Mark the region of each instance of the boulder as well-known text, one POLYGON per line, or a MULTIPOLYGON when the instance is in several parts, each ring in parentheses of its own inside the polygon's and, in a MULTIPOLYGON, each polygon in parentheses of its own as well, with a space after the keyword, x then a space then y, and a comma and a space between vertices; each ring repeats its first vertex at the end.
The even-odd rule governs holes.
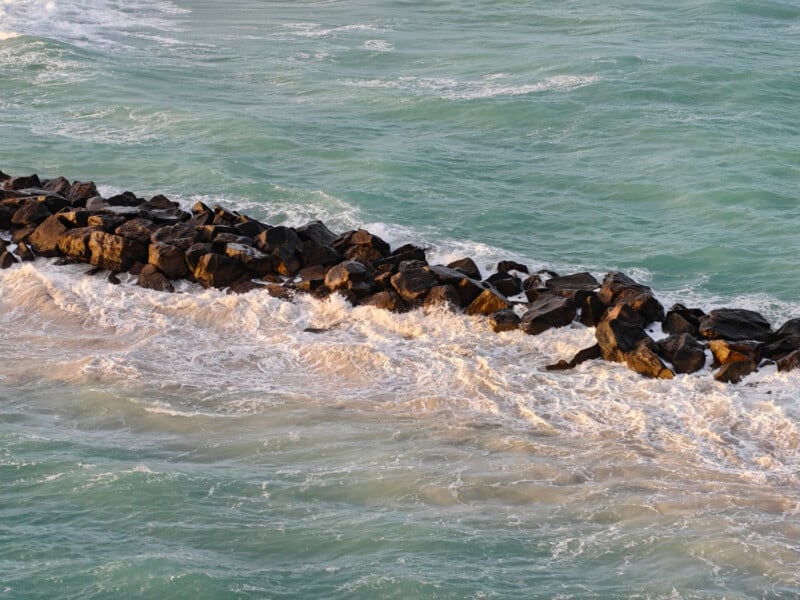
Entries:
POLYGON ((713 355, 717 365, 725 365, 734 362, 739 362, 750 361, 757 365, 759 364, 763 356, 765 345, 763 342, 748 341, 741 341, 737 342, 721 339, 713 339, 709 341, 709 347, 713 355))
POLYGON ((57 216, 68 228, 85 227, 88 225, 88 218, 90 215, 89 211, 82 208, 67 211, 59 212, 57 216))
POLYGON ((529 269, 526 265, 510 260, 506 260, 498 262, 496 271, 499 273, 507 273, 513 270, 527 274, 529 273, 529 269))
POLYGON ((337 237, 323 222, 316 220, 297 228, 296 232, 301 241, 311 241, 319 245, 328 246, 332 246, 337 237))
POLYGON ((775 333, 775 338, 779 339, 786 338, 800 338, 800 318, 794 318, 783 324, 775 333))
POLYGON ((605 277, 598 293, 600 300, 609 306, 621 303, 629 304, 646 319, 648 323, 654 321, 663 321, 665 316, 663 306, 654 296, 651 288, 636 282, 626 275, 620 272, 609 272, 605 277))
POLYGON ((686 333, 674 334, 657 342, 659 354, 672 364, 676 373, 693 373, 703 368, 706 360, 705 348, 699 341, 690 334, 686 333))
POLYGON ((71 187, 69 181, 65 178, 60 176, 55 178, 43 181, 42 182, 42 188, 47 191, 57 194, 64 197, 68 197, 69 191, 71 187))
POLYGON ((52 214, 44 198, 37 198, 26 200, 14 213, 11 219, 11 225, 20 228, 28 226, 37 226, 52 214))
POLYGON ((555 295, 544 295, 531 304, 526 312, 522 315, 520 328, 528 334, 537 335, 549 329, 568 325, 574 320, 577 313, 577 307, 573 301, 566 297, 555 295))
POLYGON ((765 342, 771 341, 773 336, 770 323, 760 314, 754 311, 743 309, 722 308, 722 309, 713 310, 707 315, 700 319, 699 333, 707 339, 724 339, 732 341, 738 341, 751 340, 765 342))
POLYGON ((625 355, 633 350, 644 340, 650 339, 641 326, 621 319, 602 320, 596 327, 595 335, 601 350, 602 359, 615 362, 625 362, 625 355))
POLYGON ((766 346, 764 352, 764 356, 772 360, 778 360, 800 348, 800 336, 789 336, 780 338, 774 342, 766 346))
POLYGON ((274 268, 279 274, 289 277, 295 276, 303 266, 301 258, 293 251, 284 247, 279 247, 272 252, 274 268))
POLYGON ((124 233, 118 231, 117 233, 126 237, 131 237, 137 240, 139 234, 135 233, 137 229, 141 229, 141 235, 144 235, 144 229, 152 230, 149 238, 151 243, 163 242, 187 248, 193 244, 196 240, 197 232, 197 228, 189 223, 180 223, 162 226, 153 230, 153 226, 147 226, 148 221, 144 219, 133 219, 126 224, 124 233))
POLYGON ((133 207, 139 207, 143 202, 132 192, 126 191, 119 194, 114 195, 106 199, 106 203, 110 206, 133 207))
POLYGON ((87 210, 91 212, 97 212, 105 209, 109 206, 106 202, 101 196, 97 195, 87 199, 83 205, 75 204, 76 207, 83 207, 87 210))
POLYGON ((249 270, 259 275, 264 275, 273 272, 273 258, 253 247, 240 244, 230 243, 226 245, 225 253, 228 257, 233 258, 239 261, 249 270))
POLYGON ((0 205, 0 230, 6 230, 10 229, 11 225, 11 220, 15 211, 11 207, 4 205, 0 205))
POLYGON ((165 195, 159 194, 152 197, 147 201, 142 204, 142 207, 147 209, 162 210, 170 210, 177 209, 180 207, 179 203, 169 200, 165 195))
POLYGON ((240 221, 233 225, 234 228, 239 235, 248 237, 253 239, 253 243, 262 232, 267 230, 268 226, 254 219, 243 216, 240 221))
POLYGON ((732 362, 722 366, 714 376, 715 380, 727 383, 738 383, 746 376, 756 370, 757 365, 751 361, 742 361, 740 362, 732 362))
POLYGON ((126 222, 125 217, 116 215, 104 214, 95 214, 89 216, 87 222, 89 226, 108 233, 112 233, 119 227, 126 222))
POLYGON ((149 264, 144 266, 139 274, 137 281, 137 285, 144 288, 165 292, 175 292, 174 288, 165 274, 160 271, 154 264, 149 264))
POLYGON ((57 215, 51 215, 40 224, 30 236, 29 240, 32 247, 39 255, 46 257, 53 257, 61 255, 58 245, 60 239, 66 232, 68 228, 57 215))
POLYGON ((307 267, 300 270, 294 283, 294 288, 308 293, 312 292, 319 287, 324 285, 327 269, 320 265, 311 267, 307 267))
POLYGON ((342 255, 332 247, 328 245, 318 243, 312 240, 304 240, 299 247, 299 255, 305 267, 309 267, 321 265, 333 265, 342 260, 342 255))
POLYGON ((360 303, 363 305, 372 306, 394 312, 402 312, 407 309, 407 306, 400 296, 395 292, 391 290, 387 291, 381 291, 363 298, 360 303))
POLYGON ((465 308, 465 313, 472 316, 479 315, 489 315, 512 307, 507 300, 495 290, 490 288, 483 291, 465 308))
POLYGON ((418 302, 421 302, 431 289, 438 285, 438 281, 427 266, 411 266, 407 268, 403 268, 397 273, 391 277, 391 284, 394 289, 406 303, 413 305, 418 302))
POLYGON ((30 225, 18 228, 12 230, 11 235, 11 242, 17 243, 28 240, 30 235, 35 231, 37 225, 30 225))
POLYGON ((596 344, 592 346, 581 350, 569 361, 561 360, 554 364, 548 365, 545 368, 550 371, 557 370, 566 370, 574 368, 580 364, 589 360, 597 359, 601 357, 601 352, 599 344, 596 344))
POLYGON ((241 215, 237 212, 226 209, 219 205, 215 205, 212 209, 214 216, 212 224, 221 225, 227 225, 233 227, 240 219, 241 215))
POLYGON ((93 228, 87 227, 70 229, 62 235, 58 242, 58 248, 61 253, 74 260, 82 262, 88 262, 91 254, 89 246, 89 241, 92 233, 96 232, 93 228))
POLYGON ((256 247, 266 253, 271 253, 280 247, 293 253, 300 247, 302 241, 295 230, 291 228, 283 226, 277 226, 268 229, 260 234, 256 239, 256 247))
POLYGON ((117 235, 133 240, 142 244, 150 244, 153 232, 156 228, 152 222, 143 218, 136 218, 128 221, 125 221, 117 227, 114 231, 117 235))
POLYGON ((82 182, 74 181, 66 193, 66 197, 70 200, 75 207, 86 206, 89 199, 99 196, 97 189, 94 182, 82 182))
POLYGON ((625 353, 625 362, 630 369, 647 377, 661 379, 673 379, 674 373, 663 364, 654 347, 655 345, 649 338, 643 340, 631 351, 625 353))
POLYGON ((481 278, 480 270, 471 258, 467 257, 467 258, 460 259, 452 262, 447 265, 448 268, 458 270, 462 272, 470 278, 476 280, 480 280, 481 278))
POLYGON ((584 297, 588 296, 588 293, 593 291, 600 287, 600 283, 588 271, 564 276, 551 277, 544 282, 544 287, 562 292, 562 295, 566 295, 580 303, 584 297), (576 297, 577 292, 586 292, 582 296, 576 297))
POLYGON ((6 250, 0 254, 0 269, 7 269, 14 265, 18 262, 17 258, 10 252, 6 250))
POLYGON ((357 261, 345 261, 332 267, 327 273, 325 277, 325 285, 329 290, 333 291, 347 288, 351 282, 364 282, 368 277, 370 272, 364 264, 357 261))
POLYGON ((225 287, 233 283, 244 276, 246 272, 244 265, 240 261, 221 254, 213 253, 208 253, 200 256, 193 274, 195 279, 204 286, 209 287, 225 287))
POLYGON ((445 285, 436 285, 430 289, 423 302, 423 306, 429 307, 436 306, 446 306, 452 308, 460 308, 460 299, 456 287, 450 284, 445 285))
POLYGON ((777 370, 780 372, 784 372, 796 369, 800 366, 800 350, 795 350, 789 354, 785 355, 777 361, 777 370))
POLYGON ((514 296, 522 292, 522 281, 520 278, 505 272, 499 272, 488 277, 485 282, 492 285, 502 294, 507 297, 514 296))
POLYGON ((422 248, 412 244, 405 244, 392 251, 389 256, 372 261, 374 267, 383 270, 391 270, 391 268, 397 267, 401 262, 413 260, 427 264, 426 251, 422 248))
POLYGON ((696 338, 700 337, 699 328, 701 318, 705 316, 702 310, 698 309, 688 309, 680 305, 675 305, 668 311, 662 324, 662 331, 671 334, 681 334, 686 333, 691 335, 696 338))
POLYGON ((192 244, 185 252, 185 257, 186 263, 189 269, 193 274, 198 265, 201 257, 206 254, 214 252, 214 246, 210 243, 199 243, 192 244))
POLYGON ((490 315, 489 320, 490 325, 493 331, 497 333, 519 329, 520 321, 520 317, 511 309, 504 309, 490 315))
POLYGON ((21 261, 26 262, 34 261, 36 257, 35 253, 31 249, 25 242, 21 242, 17 244, 16 254, 20 259, 21 261))
POLYGON ((186 278, 190 272, 186 259, 184 250, 176 246, 162 242, 156 242, 148 246, 148 263, 152 266, 168 279, 173 279, 186 278))
POLYGON ((622 303, 609 307, 606 311, 602 319, 610 320, 619 319, 644 327, 647 323, 646 319, 628 303, 622 303))
POLYGON ((595 327, 602 319, 606 311, 607 307, 599 298, 596 293, 592 292, 579 304, 580 312, 580 322, 588 327, 595 327))
POLYGON ((145 245, 130 239, 101 231, 94 231, 90 236, 88 245, 91 253, 89 261, 92 264, 114 272, 126 271, 136 262, 146 262, 148 257, 148 249, 145 245))
POLYGON ((11 190, 21 190, 29 188, 41 188, 42 186, 40 179, 35 173, 29 176, 11 177, 3 181, 2 186, 3 184, 4 189, 11 190))

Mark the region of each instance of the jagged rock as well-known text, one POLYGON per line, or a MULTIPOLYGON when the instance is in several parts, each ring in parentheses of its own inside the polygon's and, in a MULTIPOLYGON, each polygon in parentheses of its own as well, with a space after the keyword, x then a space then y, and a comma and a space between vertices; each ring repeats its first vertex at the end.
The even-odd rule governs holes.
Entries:
POLYGON ((0 205, 0 229, 5 230, 10 229, 11 225, 11 220, 15 211, 11 207, 3 205, 0 205))
POLYGON ((578 365, 589 360, 597 359, 601 357, 601 352, 599 344, 596 344, 592 346, 581 350, 568 362, 562 359, 557 362, 557 363, 545 366, 546 370, 566 370, 574 368, 578 365))
POLYGON ((130 239, 142 244, 149 244, 155 227, 149 220, 141 218, 137 218, 127 221, 125 221, 117 227, 114 231, 117 235, 130 239))
POLYGON ((253 247, 240 244, 227 244, 225 251, 226 255, 239 261, 249 270, 254 272, 259 275, 264 275, 273 272, 273 258, 267 255, 253 247))
POLYGON ((97 212, 105 209, 109 206, 106 202, 101 196, 97 195, 90 198, 86 200, 83 206, 90 212, 97 212))
POLYGON ((332 247, 334 241, 337 237, 322 221, 312 221, 296 229, 296 232, 301 241, 312 241, 319 245, 332 247))
POLYGON ((511 309, 504 309, 490 315, 489 321, 493 331, 497 333, 519 329, 520 321, 520 317, 511 309))
POLYGON ((627 322, 643 327, 648 324, 645 318, 629 304, 623 303, 609 307, 602 319, 608 320, 621 319, 627 322))
POLYGON ((522 283, 521 279, 506 272, 499 272, 488 277, 485 282, 492 285, 502 294, 507 297, 514 296, 522 292, 522 283))
POLYGON ((310 293, 324 284, 326 274, 328 269, 321 265, 303 268, 298 273, 294 285, 295 289, 310 293))
POLYGON ((454 285, 448 284, 446 285, 436 285, 430 289, 423 302, 423 306, 429 307, 434 306, 448 306, 452 308, 460 308, 460 298, 454 285))
POLYGON ((791 336, 787 337, 781 337, 776 341, 766 346, 764 352, 764 356, 772 360, 778 360, 800 348, 800 336, 791 336))
POLYGON ((175 279, 184 278, 188 276, 190 272, 186 259, 184 250, 176 246, 162 242, 156 242, 148 246, 148 263, 153 266, 168 279, 175 279))
POLYGON ((362 282, 367 279, 369 272, 365 264, 356 261, 345 261, 332 267, 327 273, 325 277, 325 286, 331 291, 347 288, 351 282, 362 282))
POLYGON ((266 230, 260 234, 256 239, 256 246, 262 251, 269 254, 279 248, 283 248, 292 253, 296 252, 301 245, 302 241, 297 233, 294 229, 283 226, 277 226, 266 230))
POLYGON ((17 258, 10 252, 6 250, 0 254, 0 269, 7 269, 9 268, 18 262, 17 258))
POLYGON ((653 294, 651 288, 638 283, 626 275, 620 272, 609 272, 604 279, 598 295, 601 301, 610 306, 622 303, 627 303, 644 317, 647 322, 658 321, 663 321, 665 316, 663 307, 653 294))
POLYGON ((198 201, 190 209, 192 214, 195 215, 206 213, 212 213, 212 209, 202 202, 198 201))
POLYGON ((532 303, 521 319, 520 328, 528 334, 537 335, 549 329, 568 325, 574 320, 577 313, 577 307, 573 301, 566 297, 555 295, 545 295, 532 303))
POLYGON ((186 263, 189 268, 190 272, 194 273, 199 263, 201 257, 206 254, 213 253, 215 247, 210 243, 203 243, 199 242, 190 246, 185 252, 185 257, 186 263))
POLYGON ((48 207, 44 199, 37 198, 25 201, 15 212, 11 219, 11 225, 16 227, 37 226, 52 214, 48 207))
POLYGON ((580 302, 582 299, 575 298, 575 294, 580 291, 583 292, 592 292, 598 288, 600 284, 593 275, 587 272, 582 272, 564 276, 551 277, 544 282, 544 287, 563 292, 571 292, 573 298, 580 302))
POLYGON ((91 235, 95 230, 89 227, 82 227, 80 228, 70 229, 62 235, 58 242, 58 248, 63 254, 72 259, 82 262, 88 262, 91 253, 89 247, 89 242, 91 235))
POLYGON ((674 373, 664 365, 654 348, 654 343, 648 338, 639 342, 635 349, 625 354, 625 362, 630 369, 647 377, 661 379, 674 379, 674 373))
POLYGON ((670 309, 662 323, 662 331, 671 334, 678 334, 687 333, 696 338, 700 336, 699 329, 700 319, 706 315, 699 309, 688 309, 680 305, 675 305, 670 309))
MULTIPOLYGON (((397 273, 391 277, 391 285, 404 301, 412 305, 423 300, 430 290, 438 284, 438 281, 427 266, 412 266, 407 268, 403 268, 397 273)), ((402 263, 401 267, 405 264, 409 263, 402 263)))
POLYGON ((109 272, 107 279, 108 282, 113 285, 120 285, 121 281, 119 277, 114 273, 113 272, 109 272))
POLYGON ((97 189, 94 182, 81 182, 75 181, 72 184, 66 194, 67 197, 75 207, 86 206, 89 199, 99 197, 97 189))
POLYGON ((28 262, 36 260, 36 255, 25 242, 20 242, 17 246, 16 253, 19 258, 24 262, 28 262))
POLYGON ((480 270, 471 258, 467 257, 467 258, 460 259, 452 262, 447 265, 447 268, 459 270, 465 274, 471 279, 476 280, 480 280, 481 278, 480 270))
POLYGON ((472 316, 479 315, 490 315, 499 311, 510 308, 509 302, 492 288, 486 289, 465 308, 465 313, 472 316))
POLYGON ((214 215, 213 224, 220 225, 227 225, 233 227, 233 225, 239 221, 240 216, 237 212, 231 211, 219 205, 215 205, 212 210, 214 215))
POLYGON ((407 309, 407 306, 400 296, 395 292, 390 290, 388 291, 381 291, 366 297, 361 300, 361 304, 364 305, 372 306, 394 312, 402 312, 407 309))
POLYGON ((244 265, 237 260, 221 254, 211 253, 201 255, 194 270, 194 277, 198 282, 207 287, 226 287, 244 276, 246 271, 244 265))
POLYGON ((497 266, 497 273, 507 273, 513 270, 527 274, 529 273, 528 267, 526 265, 510 260, 505 260, 499 262, 497 266))
POLYGON ((800 318, 794 318, 785 323, 775 332, 775 336, 777 339, 788 338, 800 338, 800 318))
POLYGON ((320 244, 312 240, 307 240, 302 242, 299 248, 299 254, 303 264, 307 267, 322 265, 333 265, 342 260, 342 255, 329 245, 320 244))
POLYGON ((82 208, 67 211, 59 212, 57 216, 68 228, 82 227, 86 227, 88 224, 89 211, 82 208))
POLYGON ((599 298, 596 293, 592 292, 585 298, 579 306, 580 310, 580 322, 588 327, 595 327, 602 319, 607 307, 599 298))
POLYGON ((146 202, 142 204, 142 207, 147 209, 164 210, 179 209, 179 203, 169 200, 166 196, 159 194, 152 197, 146 202))
POLYGON ((445 285, 449 284, 454 285, 458 285, 460 282, 468 277, 463 271, 439 265, 428 266, 428 268, 440 284, 445 285))
POLYGON ((126 191, 119 194, 114 195, 106 199, 106 203, 110 206, 137 207, 143 203, 135 194, 129 191, 126 191))
POLYGON ((139 207, 143 216, 145 216, 155 224, 159 226, 166 225, 171 225, 190 220, 190 214, 178 209, 159 210, 147 209, 146 203, 139 207))
MULTIPOLYGON (((230 234, 237 235, 235 228, 229 225, 218 225, 207 225, 195 227, 194 239, 200 242, 214 242, 218 236, 222 234, 230 234)), ((172 226, 184 226, 193 227, 193 223, 186 224, 181 223, 172 226)))
POLYGON ((650 339, 641 326, 621 319, 602 320, 596 327, 595 336, 600 346, 603 359, 614 362, 625 362, 626 353, 633 351, 641 341, 650 339))
POLYGON ((89 261, 92 264, 114 272, 127 271, 135 261, 144 262, 148 259, 148 251, 147 246, 121 236, 100 231, 94 231, 90 236, 88 245, 91 253, 89 261))
POLYGON ((52 215, 44 220, 29 237, 30 244, 38 254, 45 257, 50 257, 59 256, 61 253, 58 247, 60 238, 65 234, 68 229, 62 221, 57 215, 52 215))
POLYGON ((746 376, 756 370, 757 366, 753 361, 742 361, 740 362, 732 362, 722 366, 714 376, 715 380, 728 383, 738 383, 746 376))
POLYGON ((708 315, 700 319, 699 334, 708 339, 725 339, 731 341, 738 341, 751 340, 765 342, 770 342, 773 336, 769 322, 761 315, 753 310, 724 308, 711 311, 708 315))
POLYGON ((303 264, 299 256, 289 249, 283 247, 279 247, 272 252, 273 262, 275 270, 282 275, 289 277, 295 276, 303 266, 303 264))
POLYGON ((15 243, 23 242, 29 240, 29 236, 35 231, 37 225, 29 225, 23 227, 12 230, 11 241, 15 243))
POLYGON ((795 350, 789 354, 784 356, 777 361, 777 371, 784 372, 796 369, 800 366, 800 350, 795 350))
POLYGON ((119 227, 126 222, 125 217, 115 215, 103 214, 96 214, 88 217, 88 226, 101 230, 108 233, 112 233, 119 227))
POLYGON ((706 360, 705 350, 702 344, 690 334, 686 333, 673 334, 668 337, 657 342, 659 352, 668 362, 672 363, 674 369, 676 373, 693 373, 703 368, 706 360))
POLYGON ((398 266, 401 262, 413 260, 419 261, 427 264, 426 253, 424 249, 412 244, 406 244, 397 248, 387 257, 371 261, 376 268, 388 268, 398 266))
POLYGON ((264 231, 268 230, 268 226, 254 219, 242 216, 241 220, 233 225, 234 228, 239 235, 248 237, 253 239, 253 243, 255 243, 255 239, 264 231))
POLYGON ((735 362, 740 362, 749 361, 758 365, 762 359, 765 347, 764 342, 744 341, 737 342, 721 339, 714 339, 709 341, 709 347, 715 359, 716 364, 723 365, 735 362))
POLYGON ((3 181, 2 186, 8 190, 20 190, 28 188, 41 188, 42 186, 40 179, 35 173, 29 176, 11 177, 3 181))
POLYGON ((41 182, 44 190, 60 195, 67 198, 71 187, 69 181, 65 178, 60 176, 55 178, 47 180, 41 182))
POLYGON ((165 274, 160 271, 154 264, 149 264, 144 266, 138 276, 137 285, 144 288, 165 292, 175 292, 174 288, 165 274))
POLYGON ((0 172, 0 183, 4 182, 10 179, 11 177, 5 173, 1 171, 0 172))
MULTIPOLYGON (((193 244, 196 240, 197 228, 188 223, 178 223, 176 224, 163 226, 152 231, 149 238, 152 243, 163 242, 178 246, 187 248, 193 244)), ((126 234, 118 232, 118 234, 138 239, 138 233, 135 238, 133 235, 126 235, 140 229, 143 236, 145 229, 153 229, 145 224, 148 220, 133 219, 126 224, 126 234)))

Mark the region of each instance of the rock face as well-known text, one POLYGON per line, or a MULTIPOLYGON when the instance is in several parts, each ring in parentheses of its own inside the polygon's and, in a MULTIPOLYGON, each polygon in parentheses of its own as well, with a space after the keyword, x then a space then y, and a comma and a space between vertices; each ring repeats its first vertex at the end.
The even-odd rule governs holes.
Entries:
POLYGON ((38 176, 11 177, 0 172, 0 268, 15 268, 21 260, 33 260, 38 256, 96 265, 91 273, 109 269, 108 282, 119 285, 124 280, 114 273, 126 271, 138 277, 138 286, 165 292, 174 291, 174 280, 186 279, 210 287, 227 288, 229 293, 262 293, 292 301, 298 292, 322 299, 333 293, 343 295, 349 302, 399 312, 421 307, 439 307, 486 319, 493 330, 513 336, 518 328, 531 335, 577 322, 595 329, 597 344, 546 368, 561 371, 596 358, 627 364, 633 370, 648 377, 671 378, 674 373, 693 373, 705 367, 708 350, 713 356, 718 381, 738 382, 766 360, 775 362, 781 372, 800 367, 800 318, 790 320, 774 332, 760 313, 723 307, 708 314, 676 303, 666 314, 650 288, 615 270, 599 281, 589 272, 560 275, 544 268, 531 274, 528 265, 509 260, 502 261, 485 278, 470 256, 446 265, 429 264, 426 249, 409 243, 393 249, 384 239, 362 228, 337 235, 319 220, 297 227, 273 226, 217 205, 210 207, 198 201, 189 211, 160 194, 146 200, 129 191, 103 198, 93 182, 71 182, 63 177, 40 180, 38 176), (656 344, 644 329, 657 320, 669 336, 656 344), (526 304, 524 312, 511 307, 526 304), (528 303, 518 300, 523 291, 528 303))

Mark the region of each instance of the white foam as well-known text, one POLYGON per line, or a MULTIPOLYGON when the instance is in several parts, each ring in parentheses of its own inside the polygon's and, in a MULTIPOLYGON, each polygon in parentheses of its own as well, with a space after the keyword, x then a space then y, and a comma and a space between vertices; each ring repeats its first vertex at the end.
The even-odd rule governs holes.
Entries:
POLYGON ((284 31, 287 35, 309 38, 326 38, 336 36, 340 34, 352 32, 382 32, 386 30, 374 24, 353 24, 331 27, 324 26, 318 23, 306 22, 300 22, 298 23, 291 23, 283 25, 284 31))
POLYGON ((389 42, 385 40, 378 39, 374 39, 365 41, 362 45, 363 49, 375 52, 391 52, 395 47, 389 42))

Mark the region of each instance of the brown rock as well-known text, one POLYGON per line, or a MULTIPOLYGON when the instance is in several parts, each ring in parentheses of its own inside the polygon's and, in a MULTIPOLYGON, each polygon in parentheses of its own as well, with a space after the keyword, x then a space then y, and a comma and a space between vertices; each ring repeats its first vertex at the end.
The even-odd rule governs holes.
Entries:
POLYGON ((403 268, 397 273, 391 277, 391 285, 404 301, 412 305, 423 300, 430 290, 439 283, 427 266, 414 266, 410 268, 403 268))
POLYGON ((159 194, 152 197, 146 202, 142 204, 142 208, 161 210, 167 210, 179 208, 179 203, 170 200, 164 195, 159 194))
POLYGON ((699 331, 700 319, 706 315, 701 309, 687 309, 684 305, 676 304, 668 312, 662 324, 662 330, 667 333, 674 334, 678 334, 687 333, 696 338, 700 337, 699 331))
POLYGON ((747 341, 734 342, 722 339, 714 339, 709 341, 709 347, 715 359, 716 364, 723 365, 735 362, 740 362, 749 361, 758 365, 762 359, 765 347, 765 344, 761 342, 747 341))
POLYGON ((35 173, 29 176, 13 177, 3 180, 3 188, 10 190, 19 190, 31 188, 41 188, 42 186, 40 179, 35 173))
POLYGON ((280 248, 287 250, 291 253, 295 253, 299 248, 302 242, 296 231, 291 228, 283 226, 277 226, 266 230, 260 234, 256 239, 256 247, 268 254, 280 248))
POLYGON ((185 253, 181 248, 162 242, 156 242, 148 246, 148 263, 169 279, 173 279, 186 278, 190 272, 189 267, 186 261, 185 253))
POLYGON ((43 221, 29 237, 30 244, 39 255, 46 257, 52 257, 61 255, 58 245, 60 239, 68 229, 57 215, 52 215, 43 221))
POLYGON ((505 272, 500 272, 489 276, 485 281, 493 286, 503 295, 507 297, 515 296, 522 292, 522 281, 520 278, 505 272))
POLYGON ((24 262, 28 262, 36 260, 36 255, 25 242, 20 242, 17 246, 16 253, 19 258, 24 262))
POLYGON ((600 346, 603 359, 615 362, 625 362, 625 355, 635 349, 642 340, 650 339, 641 326, 629 322, 621 319, 602 320, 596 327, 595 336, 600 346))
POLYGON ((640 342, 633 351, 625 353, 625 361, 629 368, 640 374, 650 378, 667 379, 673 379, 674 373, 664 365, 654 349, 652 341, 648 338, 640 342))
POLYGON ((489 321, 493 331, 497 333, 519 329, 520 321, 520 317, 511 309, 503 309, 491 315, 489 321))
POLYGON ((114 272, 127 271, 135 261, 145 262, 148 257, 148 247, 125 237, 100 231, 94 231, 90 236, 88 245, 91 253, 89 261, 92 264, 114 272))
POLYGON ((88 262, 91 253, 89 247, 89 242, 91 235, 95 230, 88 227, 70 229, 58 240, 58 248, 63 254, 72 259, 82 262, 88 262))
POLYGON ((110 206, 133 207, 139 207, 143 202, 132 192, 126 191, 119 194, 114 195, 106 199, 106 203, 110 206))
POLYGON ((152 264, 149 264, 144 266, 138 276, 137 285, 144 288, 165 292, 174 292, 174 288, 165 274, 152 264))
POLYGON ((448 268, 458 270, 462 272, 472 279, 476 280, 480 280, 481 278, 480 270, 471 258, 467 257, 467 258, 457 260, 452 262, 447 265, 448 268))
POLYGON ((528 274, 529 270, 527 266, 523 264, 513 261, 509 260, 505 260, 499 262, 497 266, 497 273, 507 273, 512 270, 528 274))
POLYGON ((289 277, 295 276, 303 266, 301 258, 293 251, 284 247, 279 247, 272 252, 274 268, 279 274, 289 277))
POLYGON ((16 227, 37 226, 52 214, 47 205, 45 199, 37 198, 24 201, 22 205, 15 212, 11 219, 11 225, 16 227))
POLYGON ((601 357, 601 352, 599 344, 596 344, 592 346, 581 350, 568 362, 563 359, 554 364, 548 365, 545 368, 550 371, 555 370, 565 370, 574 368, 578 365, 589 360, 597 359, 601 357))
POLYGON ((598 295, 601 301, 610 306, 621 303, 628 303, 636 310, 641 313, 648 323, 654 321, 663 321, 665 316, 663 307, 654 296, 651 288, 638 283, 626 275, 620 272, 609 272, 604 279, 598 295))
POLYGON ((197 266, 194 271, 194 277, 198 282, 207 287, 225 287, 239 279, 245 275, 245 268, 240 261, 236 260, 224 255, 213 253, 202 254, 197 263, 197 266))
POLYGON ((12 230, 11 235, 11 242, 18 243, 28 241, 30 236, 35 230, 37 226, 35 225, 29 225, 23 227, 17 228, 12 230))
POLYGON ((88 219, 90 212, 82 208, 72 210, 68 211, 59 212, 57 216, 67 227, 71 228, 88 226, 88 219))
POLYGON ((537 335, 549 329, 568 325, 574 320, 577 313, 577 308, 574 302, 566 297, 554 295, 544 295, 532 304, 522 316, 520 328, 528 334, 537 335))
POLYGON ((186 263, 192 273, 194 272, 198 265, 201 257, 206 254, 213 252, 214 248, 212 244, 208 243, 195 243, 188 248, 185 253, 185 257, 186 263))
POLYGON ((65 178, 60 176, 56 178, 42 181, 42 188, 47 191, 66 197, 68 197, 69 191, 71 187, 69 181, 65 178))
POLYGON ((580 319, 581 323, 588 327, 595 327, 602 319, 607 308, 598 297, 596 293, 590 293, 583 301, 580 305, 580 319))
POLYGON ((511 307, 507 300, 493 289, 486 289, 465 308, 465 313, 472 316, 479 315, 489 315, 507 309, 511 307))
POLYGON ((106 214, 95 214, 89 216, 87 222, 90 227, 109 233, 111 233, 123 224, 125 223, 126 219, 121 216, 106 214))
POLYGON ((732 341, 754 340, 764 342, 770 342, 773 336, 769 322, 760 314, 752 310, 723 308, 711 311, 708 315, 700 319, 699 334, 708 339, 724 339, 732 341))
POLYGON ((674 369, 676 373, 692 373, 698 371, 704 367, 706 359, 704 346, 688 333, 673 334, 667 338, 657 341, 659 352, 668 362, 672 363, 674 369))
POLYGON ((718 372, 714 376, 715 380, 728 383, 738 383, 746 376, 756 370, 757 366, 756 364, 750 361, 743 361, 741 362, 732 362, 722 366, 718 372))
POLYGON ((460 298, 456 288, 452 285, 436 285, 430 289, 423 302, 423 306, 427 307, 440 306, 445 306, 453 308, 460 308, 460 298))
POLYGON ((240 244, 226 244, 225 254, 229 257, 238 260, 249 270, 259 275, 263 275, 274 272, 273 266, 273 258, 253 247, 240 244))
POLYGON ((334 241, 338 237, 325 224, 318 220, 312 221, 296 229, 296 233, 302 241, 312 241, 319 245, 332 247, 334 241))
POLYGON ((388 291, 382 291, 368 296, 362 299, 360 304, 365 305, 372 306, 394 312, 402 312, 406 310, 407 306, 400 296, 395 292, 390 290, 388 291))
POLYGON ((151 221, 143 218, 136 218, 128 221, 125 221, 117 227, 114 231, 117 235, 133 240, 142 244, 149 244, 151 241, 151 237, 155 227, 151 221))
POLYGON ((796 350, 783 357, 777 361, 777 371, 784 372, 796 369, 800 364, 800 350, 796 350))
POLYGON ((299 255, 304 266, 308 267, 320 265, 332 265, 342 260, 342 255, 332 247, 328 245, 319 244, 312 240, 307 240, 302 242, 299 248, 299 255))
POLYGON ((776 331, 775 336, 777 339, 788 338, 800 338, 800 318, 794 318, 785 323, 776 331))
POLYGON ((327 273, 325 279, 325 284, 328 289, 332 291, 342 289, 346 289, 351 282, 361 282, 367 279, 369 272, 366 266, 362 263, 355 261, 345 261, 332 267, 327 273))
POLYGON ((309 293, 313 291, 324 284, 326 274, 328 269, 320 265, 301 269, 298 273, 294 285, 295 289, 301 290, 309 293))
POLYGON ((137 229, 151 229, 150 242, 163 242, 178 246, 187 248, 193 244, 196 240, 197 228, 189 223, 179 223, 171 225, 167 225, 159 227, 152 232, 153 226, 146 225, 147 220, 134 219, 128 222, 130 229, 126 229, 127 237, 133 237, 132 233, 137 229))
POLYGON ((71 200, 74 206, 78 207, 82 206, 86 206, 88 200, 99 196, 97 189, 94 182, 82 182, 74 181, 65 195, 71 200))
POLYGON ((17 258, 10 252, 6 250, 0 256, 0 269, 7 269, 14 265, 18 262, 17 258))

